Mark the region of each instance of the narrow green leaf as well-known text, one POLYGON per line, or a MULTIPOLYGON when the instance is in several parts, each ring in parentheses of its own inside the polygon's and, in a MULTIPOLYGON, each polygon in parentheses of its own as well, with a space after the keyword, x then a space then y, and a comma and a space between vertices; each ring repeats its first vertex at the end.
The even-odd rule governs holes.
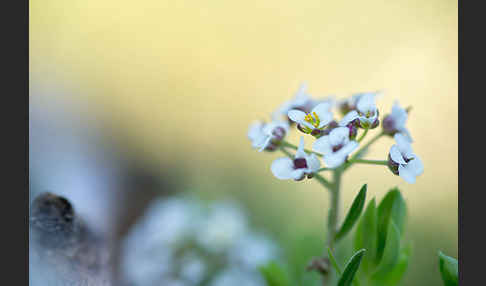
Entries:
POLYGON ((377 221, 377 217, 376 202, 374 197, 369 203, 360 220, 357 226, 354 239, 354 250, 365 249, 367 250, 367 255, 364 257, 360 267, 360 272, 367 273, 371 272, 372 263, 375 256, 376 250, 377 221))
POLYGON ((340 286, 350 286, 354 279, 355 275, 359 268, 360 264, 361 261, 366 251, 365 249, 361 249, 352 256, 349 260, 344 270, 342 275, 340 277, 337 285, 340 286))
POLYGON ((376 286, 382 286, 397 285, 402 279, 408 267, 408 263, 411 252, 412 251, 411 244, 408 244, 407 246, 401 249, 397 262, 393 269, 387 273, 383 273, 381 277, 376 277, 372 284, 376 286))
POLYGON ((364 207, 366 198, 367 186, 365 183, 358 194, 354 200, 348 213, 340 229, 337 233, 335 237, 336 242, 345 236, 352 228, 356 222, 359 218, 364 207))
POLYGON ((439 252, 439 267, 442 277, 445 286, 454 286, 458 285, 458 261, 455 259, 451 257, 446 255, 440 251, 439 252))
POLYGON ((406 214, 406 206, 402 196, 397 188, 394 188, 387 193, 381 202, 378 207, 377 214, 378 218, 377 229, 377 243, 376 262, 379 263, 383 255, 385 247, 387 235, 387 232, 389 228, 389 223, 392 219, 397 227, 398 232, 400 236, 403 232, 405 222, 406 214))
POLYGON ((390 220, 389 227, 387 233, 386 244, 383 256, 377 268, 376 272, 372 275, 371 280, 379 280, 386 276, 395 266, 397 264, 400 251, 400 235, 398 229, 395 224, 393 220, 390 220))
POLYGON ((272 261, 267 264, 263 266, 259 267, 260 272, 264 278, 267 286, 289 286, 291 285, 290 280, 287 274, 279 264, 273 261, 272 261))
POLYGON ((338 275, 342 275, 342 272, 341 268, 335 258, 330 248, 327 249, 328 253, 328 256, 331 263, 334 268, 335 268, 338 275))

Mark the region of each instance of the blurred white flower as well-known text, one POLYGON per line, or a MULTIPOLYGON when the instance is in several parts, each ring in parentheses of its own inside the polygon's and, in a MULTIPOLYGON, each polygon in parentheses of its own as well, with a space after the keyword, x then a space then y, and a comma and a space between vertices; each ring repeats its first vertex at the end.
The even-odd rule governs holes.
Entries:
POLYGON ((409 183, 415 183, 416 177, 422 174, 424 170, 423 164, 421 160, 413 151, 411 145, 409 141, 403 134, 398 133, 393 136, 396 142, 390 149, 389 155, 388 166, 393 173, 401 177, 409 183))
POLYGON ((198 232, 197 239, 200 244, 208 250, 212 252, 220 252, 225 250, 236 242, 237 238, 241 236, 246 232, 247 222, 245 217, 241 210, 231 203, 225 202, 215 204, 212 206, 207 220, 203 224, 198 232))
POLYGON ((376 93, 365 93, 360 96, 357 102, 356 108, 358 117, 362 128, 373 128, 377 126, 379 113, 375 103, 376 93))
POLYGON ((222 272, 211 281, 210 286, 226 286, 230 285, 247 286, 265 286, 265 283, 262 278, 258 272, 252 272, 246 271, 240 268, 230 267, 222 272))
POLYGON ((329 135, 324 136, 316 140, 313 145, 313 151, 323 154, 323 160, 327 167, 332 168, 336 168, 344 163, 348 155, 355 150, 359 146, 358 142, 349 139, 349 129, 346 127, 337 127, 330 132, 329 135))
POLYGON ((271 170, 275 177, 282 180, 290 179, 297 180, 302 180, 307 175, 311 175, 315 172, 320 168, 320 161, 318 157, 314 154, 308 155, 304 150, 304 139, 305 138, 301 137, 299 146, 294 158, 293 159, 286 157, 279 158, 274 161, 271 166, 271 170))
POLYGON ((190 282, 190 285, 196 285, 200 283, 204 278, 206 270, 206 266, 204 262, 196 254, 190 253, 192 254, 187 255, 182 259, 181 264, 182 265, 181 270, 180 276, 186 281, 190 282))
POLYGON ((408 130, 406 127, 406 123, 408 118, 408 114, 406 110, 399 105, 398 101, 395 101, 390 114, 386 116, 383 120, 382 126, 385 133, 390 135, 394 135, 397 133, 401 133, 411 142, 413 141, 408 130))
POLYGON ((279 141, 283 140, 289 129, 289 124, 286 122, 275 120, 269 123, 264 123, 260 121, 251 124, 248 133, 248 137, 252 143, 252 146, 259 149, 259 151, 268 150, 266 151, 271 151, 275 150, 279 141))
POLYGON ((123 242, 122 249, 122 273, 124 281, 129 285, 140 286, 156 286, 161 285, 190 286, 199 285, 205 281, 214 281, 222 285, 262 285, 256 266, 267 262, 276 257, 276 246, 267 238, 250 230, 246 216, 242 209, 234 201, 223 201, 211 203, 206 207, 194 200, 181 198, 154 201, 149 207, 142 220, 136 223, 123 242), (239 275, 240 282, 232 277, 232 273, 239 275), (234 269, 229 272, 225 271, 221 272, 224 264, 224 269, 234 269), (260 284, 251 284, 258 280, 260 284), (238 272, 233 271, 238 268, 238 272))
POLYGON ((230 255, 230 259, 236 263, 241 264, 249 268, 256 268, 266 263, 273 258, 277 256, 277 250, 273 242, 263 235, 250 233, 238 239, 234 248, 232 248, 230 255))

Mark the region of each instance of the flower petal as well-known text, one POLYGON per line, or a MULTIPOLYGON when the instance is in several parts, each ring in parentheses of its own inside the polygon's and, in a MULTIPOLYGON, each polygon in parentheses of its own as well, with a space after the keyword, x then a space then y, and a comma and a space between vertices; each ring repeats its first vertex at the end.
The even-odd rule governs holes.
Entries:
POLYGON ((358 112, 355 110, 351 110, 353 111, 348 112, 341 120, 339 123, 339 126, 346 126, 348 124, 352 121, 359 117, 358 112))
POLYGON ((320 115, 318 115, 320 120, 318 128, 322 128, 327 125, 333 120, 333 116, 331 112, 327 112, 320 115))
POLYGON ((338 149, 338 153, 339 153, 345 156, 349 155, 351 153, 358 148, 359 144, 357 141, 351 141, 349 142, 339 150, 338 149))
POLYGON ((338 167, 344 163, 346 158, 346 155, 341 154, 338 152, 334 153, 331 153, 323 157, 324 162, 328 168, 334 168, 338 167))
POLYGON ((320 167, 321 163, 319 159, 315 154, 312 154, 306 158, 307 165, 308 167, 308 171, 311 173, 313 173, 317 171, 320 167))
POLYGON ((295 109, 293 109, 288 112, 288 117, 293 121, 297 123, 301 123, 304 122, 306 115, 303 111, 295 109))
POLYGON ((297 169, 293 170, 293 171, 291 175, 292 179, 296 180, 300 180, 303 179, 303 178, 305 174, 305 170, 303 169, 297 169))
POLYGON ((402 133, 398 133, 394 135, 394 138, 401 153, 403 155, 407 158, 411 158, 413 151, 410 142, 405 135, 401 134, 402 133))
POLYGON ((333 146, 336 146, 342 144, 347 144, 348 141, 349 143, 349 129, 346 127, 337 127, 332 130, 329 135, 330 140, 330 144, 333 146))
POLYGON ((295 155, 295 158, 304 158, 308 155, 307 154, 304 150, 304 146, 305 144, 303 135, 302 137, 301 135, 299 145, 295 155))
POLYGON ((373 93, 366 93, 361 96, 360 97, 357 103, 357 108, 360 112, 365 113, 369 112, 373 112, 376 110, 375 97, 376 95, 373 93))
POLYGON ((404 160, 402 155, 397 145, 395 144, 391 146, 390 151, 389 153, 391 158, 395 163, 402 164, 406 164, 405 160, 404 160))
POLYGON ((415 183, 416 179, 416 176, 414 172, 411 168, 408 167, 408 163, 407 165, 399 165, 398 172, 399 172, 399 176, 403 178, 406 182, 411 183, 415 183))
POLYGON ((292 158, 291 159, 287 157, 277 158, 271 165, 271 170, 274 176, 279 179, 283 180, 288 179, 292 179, 293 177, 293 171, 294 171, 292 158))
POLYGON ((326 135, 321 137, 314 142, 312 146, 312 150, 319 153, 326 155, 327 154, 332 153, 332 147, 330 143, 329 136, 330 135, 326 135))
POLYGON ((415 174, 417 176, 422 174, 424 170, 423 162, 421 160, 417 155, 413 154, 413 157, 414 159, 408 162, 407 167, 408 168, 410 168, 415 174))

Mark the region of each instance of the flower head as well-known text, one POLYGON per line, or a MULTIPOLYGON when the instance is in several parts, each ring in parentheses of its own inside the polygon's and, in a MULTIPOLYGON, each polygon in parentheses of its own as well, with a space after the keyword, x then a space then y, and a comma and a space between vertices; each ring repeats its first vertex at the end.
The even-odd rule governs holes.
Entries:
POLYGON ((406 122, 408 118, 408 114, 406 109, 402 108, 396 100, 390 114, 386 116, 383 120, 382 127, 383 125, 383 131, 387 134, 392 136, 398 133, 402 133, 411 143, 412 141, 409 131, 406 127, 406 122))
POLYGON ((335 168, 343 164, 349 154, 355 150, 358 146, 358 142, 349 139, 349 129, 346 127, 337 127, 330 132, 329 135, 321 137, 314 142, 313 146, 313 150, 323 154, 324 163, 330 168, 335 168))
POLYGON ((375 93, 365 93, 360 96, 357 102, 356 108, 361 128, 373 128, 377 127, 379 122, 378 118, 379 114, 375 101, 376 95, 375 93))
POLYGON ((292 159, 287 157, 279 158, 274 161, 271 166, 271 170, 275 177, 282 180, 293 179, 297 181, 303 179, 306 175, 310 176, 317 171, 320 167, 320 161, 318 157, 314 154, 307 154, 304 150, 304 139, 305 138, 301 137, 299 146, 294 158, 292 159))
POLYGON ((415 183, 416 177, 422 174, 424 169, 423 163, 419 157, 415 154, 413 152, 411 145, 409 141, 403 134, 398 133, 393 136, 396 142, 390 149, 388 160, 388 167, 394 174, 399 176, 409 183, 415 183))
POLYGON ((302 83, 292 99, 283 103, 277 110, 273 115, 281 116, 285 117, 291 124, 292 120, 288 116, 288 112, 293 109, 299 110, 305 113, 309 113, 316 106, 321 103, 327 103, 331 107, 335 100, 331 97, 329 98, 313 99, 309 93, 307 93, 307 83, 302 83))
POLYGON ((274 151, 276 148, 278 143, 284 138, 287 133, 289 128, 289 124, 282 121, 275 120, 269 123, 264 123, 260 121, 251 124, 248 133, 248 137, 251 141, 254 148, 258 148, 260 152, 264 150, 270 151, 274 151))
POLYGON ((312 109, 311 112, 307 113, 297 109, 293 109, 288 112, 288 117, 293 121, 297 123, 299 130, 305 133, 315 135, 320 135, 322 129, 328 125, 333 119, 332 114, 330 110, 332 104, 324 102, 319 104, 312 109))

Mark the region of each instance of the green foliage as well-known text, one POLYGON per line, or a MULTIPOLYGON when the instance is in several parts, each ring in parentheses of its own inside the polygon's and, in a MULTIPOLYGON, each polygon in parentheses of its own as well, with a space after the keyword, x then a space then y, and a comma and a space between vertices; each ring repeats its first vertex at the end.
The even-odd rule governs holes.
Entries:
POLYGON ((361 219, 358 224, 356 232, 354 238, 354 250, 367 249, 367 255, 364 257, 360 268, 362 269, 364 273, 368 273, 373 265, 376 251, 377 231, 377 216, 376 201, 374 197, 369 203, 361 219))
POLYGON ((337 285, 340 286, 350 286, 353 281, 354 278, 356 273, 357 272, 362 259, 366 251, 365 249, 361 249, 352 256, 349 260, 341 276, 340 277, 337 285))
POLYGON ((354 239, 354 249, 367 249, 369 253, 364 257, 358 274, 361 280, 365 281, 369 285, 386 286, 397 285, 402 279, 406 271, 411 251, 411 245, 402 246, 402 240, 406 219, 406 205, 400 192, 396 187, 388 192, 376 208, 376 202, 374 198, 369 202, 367 207, 358 224, 354 239))
POLYGON ((439 269, 445 286, 453 286, 458 285, 458 261, 455 259, 442 253, 443 252, 439 251, 439 269))
POLYGON ((377 232, 378 238, 377 243, 376 262, 377 264, 381 260, 384 253, 386 240, 389 227, 390 221, 393 220, 398 229, 399 234, 403 233, 404 226, 405 222, 406 212, 406 206, 402 196, 396 187, 388 192, 381 202, 378 207, 378 217, 377 232))
MULTIPOLYGON (((340 261, 344 253, 338 249, 327 249, 327 254, 331 267, 337 275, 333 276, 332 285, 342 286, 346 285, 365 286, 389 286, 398 285, 406 273, 412 248, 411 244, 402 242, 406 219, 406 204, 398 188, 391 189, 377 206, 376 198, 372 198, 365 207, 367 185, 365 184, 355 198, 336 236, 336 240, 344 239, 356 223, 356 230, 352 240, 355 253, 348 261, 345 267, 341 267, 340 261)), ((293 271, 286 274, 282 267, 275 263, 268 264, 260 269, 268 286, 279 286, 294 285, 290 281, 295 282, 299 285, 308 286, 316 286, 321 284, 321 276, 317 272, 309 273, 304 272, 305 265, 313 257, 322 244, 321 240, 314 241, 308 235, 302 234, 299 240, 291 244, 292 247, 287 249, 288 259, 291 265, 298 266, 299 272, 293 271)), ((451 273, 449 260, 441 263, 441 272, 447 277, 448 281, 452 281, 454 277, 451 273)), ((445 284, 449 286, 458 284, 445 284)), ((293 228, 293 232, 299 231, 293 228)))
POLYGON ((336 242, 345 236, 352 228, 359 218, 364 207, 366 196, 367 186, 365 183, 354 200, 341 228, 337 233, 335 237, 336 242))
POLYGON ((272 261, 265 265, 266 266, 261 266, 259 269, 265 280, 267 286, 291 286, 290 280, 286 272, 281 265, 274 261, 272 261))
POLYGON ((341 274, 342 276, 342 271, 340 266, 339 265, 332 252, 330 248, 328 248, 328 256, 331 263, 331 264, 340 276, 341 274))

